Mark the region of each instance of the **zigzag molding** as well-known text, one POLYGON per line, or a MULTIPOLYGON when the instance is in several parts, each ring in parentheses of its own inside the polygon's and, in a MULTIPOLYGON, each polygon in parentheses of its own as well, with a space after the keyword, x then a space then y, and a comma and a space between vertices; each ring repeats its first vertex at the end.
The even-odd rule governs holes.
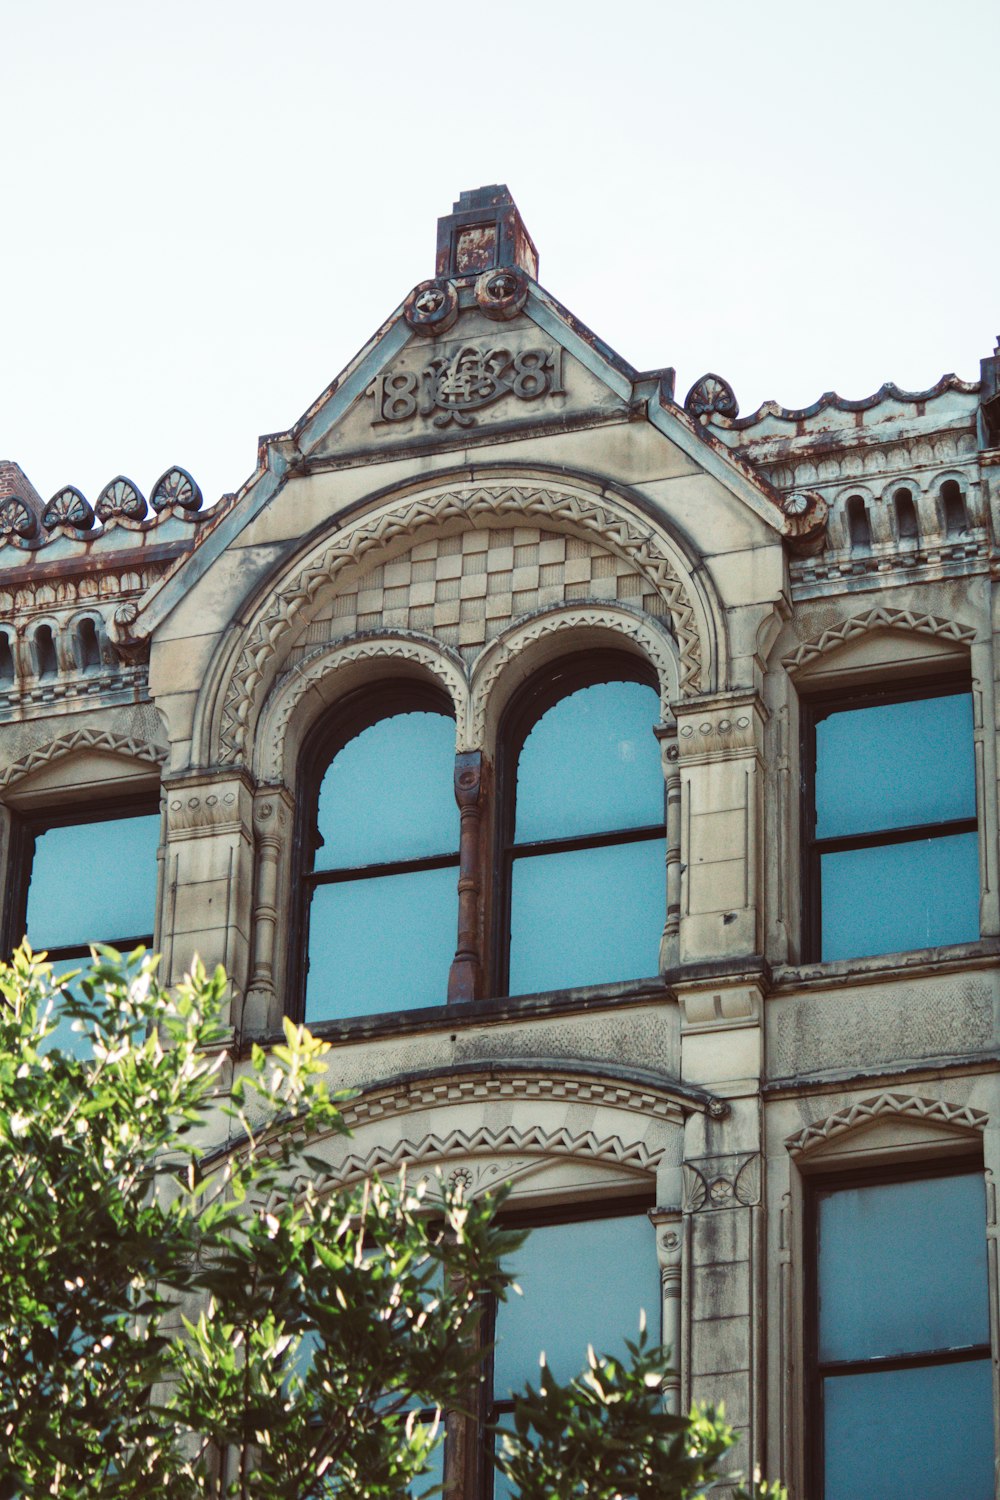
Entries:
POLYGON ((83 748, 93 748, 128 756, 160 767, 166 762, 168 750, 149 743, 95 729, 81 729, 59 737, 35 749, 0 772, 0 791, 43 766, 83 748))
POLYGON ((550 525, 554 522, 598 537, 603 545, 621 554, 666 602, 679 649, 682 693, 700 689, 702 650, 694 606, 673 563, 651 533, 641 531, 616 512, 579 496, 544 488, 506 486, 502 488, 468 487, 408 503, 350 528, 319 554, 313 554, 277 592, 245 643, 227 688, 220 724, 219 760, 228 763, 243 757, 257 689, 282 637, 289 631, 301 610, 341 572, 376 549, 384 549, 400 538, 416 541, 421 529, 449 524, 473 527, 498 517, 527 517, 550 525))
POLYGON ((666 1148, 651 1148, 643 1142, 627 1142, 616 1136, 599 1137, 593 1130, 574 1134, 565 1128, 552 1131, 536 1126, 523 1130, 510 1125, 496 1132, 484 1126, 470 1132, 457 1130, 441 1135, 431 1132, 417 1140, 399 1139, 390 1144, 377 1143, 366 1153, 350 1153, 330 1177, 327 1185, 367 1177, 377 1171, 395 1170, 404 1164, 421 1165, 430 1160, 446 1160, 455 1156, 505 1155, 528 1154, 535 1156, 570 1157, 609 1161, 642 1172, 653 1173, 666 1148))
POLYGON ((834 650, 849 640, 879 629, 904 630, 967 644, 975 639, 976 632, 974 628, 930 615, 879 607, 861 615, 852 617, 841 624, 826 630, 815 640, 804 644, 781 661, 787 671, 795 671, 817 658, 834 650))
POLYGON ((884 1115, 913 1118, 948 1126, 957 1126, 972 1130, 983 1131, 988 1123, 988 1114, 968 1106, 951 1105, 946 1102, 887 1091, 857 1103, 807 1127, 785 1140, 786 1148, 792 1156, 796 1157, 837 1136, 884 1115))

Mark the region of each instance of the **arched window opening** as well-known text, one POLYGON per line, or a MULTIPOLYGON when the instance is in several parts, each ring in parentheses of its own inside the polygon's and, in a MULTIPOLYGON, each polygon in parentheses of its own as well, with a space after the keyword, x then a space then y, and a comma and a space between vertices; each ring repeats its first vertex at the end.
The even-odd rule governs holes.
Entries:
POLYGON ((83 672, 99 670, 101 663, 100 645, 94 621, 88 617, 79 622, 76 632, 76 655, 79 668, 83 672))
POLYGON ((41 679, 56 675, 57 671, 57 659, 52 630, 48 624, 42 624, 36 629, 34 637, 35 657, 37 674, 41 679))
POLYGON ((10 639, 6 633, 0 633, 0 683, 10 685, 15 681, 15 671, 13 651, 10 639))
POLYGON ((945 480, 941 486, 940 493, 945 533, 949 537, 961 536, 966 532, 968 523, 965 502, 957 481, 953 480, 945 480))
POLYGON ((868 512, 863 498, 857 494, 848 498, 847 508, 848 534, 852 550, 870 549, 871 544, 871 533, 868 512))
POLYGON ((894 501, 896 517, 898 539, 902 542, 917 542, 919 538, 919 531, 916 510, 911 491, 905 487, 895 491, 894 501))
POLYGON ((501 988, 514 995, 655 975, 665 914, 665 793, 659 751, 652 727, 659 719, 659 697, 652 679, 629 657, 605 653, 573 658, 523 698, 508 721, 504 763, 505 837, 503 853, 505 901, 500 938, 501 988))
POLYGON ((307 796, 301 836, 302 908, 301 984, 306 1018, 312 1022, 444 1004, 457 930, 458 811, 453 794, 455 723, 442 696, 409 683, 350 704, 314 740, 302 769, 315 790, 307 796))

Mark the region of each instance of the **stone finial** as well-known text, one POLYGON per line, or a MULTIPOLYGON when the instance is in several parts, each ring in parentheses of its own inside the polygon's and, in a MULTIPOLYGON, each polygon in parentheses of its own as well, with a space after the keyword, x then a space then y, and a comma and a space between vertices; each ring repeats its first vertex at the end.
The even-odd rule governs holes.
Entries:
POLYGON ((435 277, 451 279, 468 276, 478 277, 488 272, 501 269, 519 269, 535 280, 538 274, 538 253, 507 187, 501 183, 461 193, 450 215, 438 219, 437 249, 435 277))

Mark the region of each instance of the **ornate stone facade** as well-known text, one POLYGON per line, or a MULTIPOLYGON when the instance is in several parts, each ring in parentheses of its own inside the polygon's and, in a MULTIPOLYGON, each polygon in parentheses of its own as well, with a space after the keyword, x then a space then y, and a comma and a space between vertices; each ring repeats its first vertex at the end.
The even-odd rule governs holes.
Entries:
MULTIPOLYGON (((417 1174, 459 1176, 474 1193, 509 1179, 515 1204, 544 1216, 631 1206, 650 1214, 649 1254, 662 1288, 661 1327, 678 1360, 672 1399, 722 1398, 742 1435, 742 1463, 785 1476, 798 1500, 815 1499, 808 1327, 816 1278, 809 1245, 816 1184, 959 1162, 983 1174, 994 1353, 998 1357, 994 1183, 1000 1164, 996 687, 1000 450, 993 416, 1000 352, 984 360, 981 383, 946 376, 928 392, 884 388, 862 403, 828 395, 799 412, 769 403, 745 418, 727 381, 709 373, 678 403, 670 370, 636 373, 539 287, 536 252, 505 189, 464 195, 441 228, 437 267, 291 430, 261 442, 259 466, 240 491, 206 507, 191 475, 175 466, 144 495, 121 475, 92 504, 71 486, 44 502, 15 464, 0 465, 0 859, 8 946, 21 936, 29 874, 23 831, 113 813, 117 798, 161 812, 155 942, 174 981, 198 954, 232 974, 232 1068, 303 1008, 304 855, 317 793, 317 734, 375 694, 410 694, 455 718, 456 831, 456 947, 436 1003, 413 1008, 397 993, 372 1013, 324 1020, 333 1086, 358 1090, 347 1111, 353 1135, 316 1142, 332 1182, 409 1163, 417 1174), (568 664, 607 661, 606 677, 656 684, 664 787, 664 899, 644 975, 509 996, 501 979, 513 722, 533 685, 546 692, 568 664), (959 693, 969 699, 968 773, 976 804, 953 834, 975 841, 975 930, 880 948, 824 953, 816 883, 829 848, 813 828, 817 722, 827 713, 959 693)), ((880 892, 855 886, 859 927, 880 892)))

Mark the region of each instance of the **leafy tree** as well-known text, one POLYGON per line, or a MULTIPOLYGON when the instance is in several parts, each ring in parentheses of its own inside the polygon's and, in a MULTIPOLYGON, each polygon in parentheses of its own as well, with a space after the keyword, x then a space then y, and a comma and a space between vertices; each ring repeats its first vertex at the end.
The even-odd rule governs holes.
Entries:
MULTIPOLYGON (((248 1500, 388 1500, 427 1490, 426 1462, 441 1433, 421 1412, 459 1407, 475 1375, 480 1293, 504 1297, 512 1281, 501 1261, 522 1239, 496 1223, 497 1200, 467 1202, 444 1191, 431 1206, 404 1181, 322 1192, 307 1143, 318 1129, 344 1131, 341 1114, 324 1086, 326 1044, 288 1022, 282 1046, 253 1050, 250 1070, 232 1082, 219 1016, 226 978, 200 970, 169 993, 156 983, 154 958, 97 949, 92 967, 57 984, 48 965, 24 948, 0 972, 0 1498, 248 1500), (65 1027, 68 1015, 82 1036, 76 1051, 59 1046, 65 1027)), ((518 1399, 501 1464, 526 1499, 680 1500, 706 1491, 733 1436, 710 1410, 678 1419, 662 1409, 663 1356, 641 1338, 628 1365, 595 1357, 586 1373, 562 1387, 548 1376, 518 1399)))

